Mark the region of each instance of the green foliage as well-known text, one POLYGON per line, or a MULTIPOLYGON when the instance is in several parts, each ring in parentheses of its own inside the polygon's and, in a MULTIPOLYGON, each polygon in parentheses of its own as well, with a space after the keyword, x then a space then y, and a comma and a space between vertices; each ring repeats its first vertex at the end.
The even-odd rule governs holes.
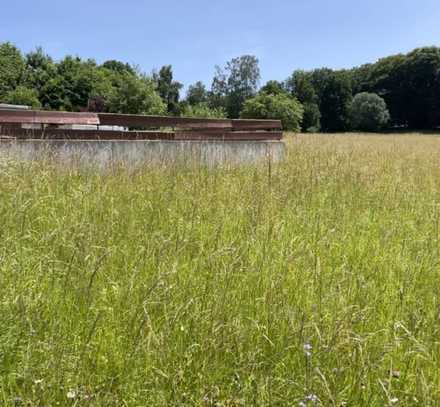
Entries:
POLYGON ((37 94, 41 105, 45 108, 59 108, 63 104, 60 100, 60 91, 56 84, 61 79, 58 74, 56 65, 50 56, 44 53, 43 49, 40 47, 25 56, 26 60, 26 67, 23 80, 24 86, 34 90, 37 94))
POLYGON ((303 104, 304 111, 302 125, 302 131, 307 132, 319 132, 321 128, 320 120, 321 114, 318 105, 315 103, 309 103, 307 102, 303 104))
POLYGON ((269 94, 263 92, 254 97, 247 100, 244 104, 241 116, 242 118, 269 119, 277 119, 282 120, 283 128, 290 131, 299 132, 301 128, 301 124, 303 116, 303 107, 296 99, 288 96, 287 94, 281 93, 275 95, 269 94))
POLYGON ((209 97, 209 93, 207 90, 205 85, 200 81, 199 81, 194 84, 189 86, 186 97, 186 101, 188 104, 193 106, 196 105, 208 103, 209 97))
POLYGON ((370 131, 372 132, 381 130, 389 123, 390 115, 385 102, 382 98, 375 94, 363 92, 356 95, 353 100, 350 109, 350 116, 352 128, 355 130, 370 131))
POLYGON ((109 111, 130 114, 142 114, 165 115, 167 112, 167 107, 155 89, 155 84, 153 80, 147 77, 142 77, 140 78, 128 73, 117 76, 118 84, 111 96, 109 102, 109 111))
POLYGON ((405 55, 401 54, 381 59, 376 63, 353 70, 353 74, 358 91, 374 92, 384 98, 389 108, 391 116, 391 124, 399 126, 407 126, 411 128, 427 129, 434 128, 440 125, 440 78, 440 47, 426 47, 417 49, 405 55))
MULTIPOLYGON (((23 100, 34 106, 57 110, 80 111, 86 110, 112 112, 166 114, 167 110, 156 90, 156 83, 129 65, 115 60, 106 61, 99 67, 94 60, 82 60, 77 57, 67 56, 58 62, 54 62, 40 47, 29 53, 23 58, 17 48, 8 43, 0 44, 0 100, 23 100)), ((178 96, 171 94, 170 98, 178 101, 178 96)), ((177 83, 171 82, 172 88, 177 83)))
POLYGON ((25 61, 19 49, 7 41, 6 43, 0 43, 0 98, 2 98, 6 93, 14 90, 18 86, 19 86, 23 76, 25 68, 25 61))
POLYGON ((33 108, 40 108, 41 104, 38 98, 38 94, 34 89, 30 89, 22 86, 17 86, 14 90, 8 91, 2 99, 2 102, 11 104, 20 105, 30 106, 33 108))
POLYGON ((356 93, 366 92, 375 93, 384 98, 390 111, 391 117, 391 125, 406 126, 408 123, 405 110, 406 98, 406 86, 404 85, 405 77, 403 68, 406 58, 404 55, 395 55, 380 60, 374 64, 365 65, 352 71, 353 83, 353 88, 356 93))
POLYGON ((282 83, 278 81, 274 80, 270 80, 262 87, 261 88, 259 92, 274 95, 276 95, 280 94, 287 93, 287 91, 282 83))
POLYGON ((286 89, 302 103, 318 103, 318 98, 317 93, 314 87, 312 80, 313 73, 299 70, 296 70, 286 81, 286 89))
POLYGON ((286 81, 286 89, 303 104, 304 112, 302 127, 302 131, 307 132, 316 132, 320 130, 320 121, 321 115, 318 104, 319 103, 319 99, 312 82, 312 73, 303 71, 295 71, 290 78, 286 81))
POLYGON ((413 128, 427 129, 436 127, 440 125, 440 48, 436 47, 424 48, 414 50, 407 55, 405 63, 402 67, 403 71, 406 103, 404 107, 409 126, 413 128))
POLYGON ((227 85, 227 80, 225 72, 218 66, 215 66, 215 72, 212 83, 210 92, 209 93, 209 102, 212 107, 218 108, 222 108, 226 109, 227 93, 228 92, 227 85))
POLYGON ((314 88, 318 99, 318 105, 321 116, 320 120, 322 130, 326 132, 337 132, 349 130, 349 108, 352 98, 352 93, 351 78, 349 73, 345 71, 334 71, 325 68, 323 69, 318 69, 312 72, 311 79, 314 88))
POLYGON ((286 82, 286 87, 290 93, 298 99, 304 106, 304 111, 303 131, 316 130, 320 128, 326 132, 333 132, 344 131, 348 129, 349 123, 348 110, 352 97, 351 76, 349 72, 343 71, 334 71, 330 69, 325 68, 313 70, 309 72, 301 71, 296 71, 291 75, 286 82))
MULTIPOLYGON (((163 111, 154 93, 159 94, 166 106, 166 114, 180 115, 187 105, 202 105, 203 109, 198 108, 200 114, 207 114, 206 105, 215 112, 227 111, 227 116, 233 118, 239 117, 245 101, 257 95, 260 73, 257 58, 249 54, 230 60, 223 69, 217 66, 210 91, 199 81, 189 87, 185 103, 180 102, 181 83, 174 80, 171 65, 163 66, 158 73, 153 74, 154 92, 145 83, 145 75, 137 68, 117 60, 109 60, 98 66, 93 59, 83 60, 77 57, 68 56, 56 62, 40 48, 24 56, 12 43, 0 43, 0 102, 9 93, 20 87, 34 90, 41 106, 46 109, 82 111, 87 110, 111 112, 115 109, 127 111, 163 111), (142 94, 148 95, 145 104, 141 100, 142 94), (119 102, 115 99, 119 96, 124 99, 119 102)), ((312 71, 296 71, 284 82, 270 80, 261 88, 260 92, 273 95, 287 93, 297 99, 304 107, 302 131, 315 131, 321 128, 325 133, 350 130, 349 108, 353 95, 364 92, 376 94, 384 99, 390 112, 390 126, 425 129, 440 127, 440 47, 427 47, 417 49, 409 53, 390 56, 373 63, 348 70, 317 69, 312 71)), ((18 94, 23 94, 23 89, 19 89, 18 94)))
POLYGON ((224 109, 220 108, 212 108, 206 103, 193 104, 195 105, 188 104, 184 104, 181 109, 181 115, 185 117, 208 118, 226 118, 226 113, 224 109))
POLYGON ((124 63, 116 60, 107 60, 109 61, 105 61, 102 65, 102 67, 110 70, 115 72, 119 74, 129 73, 130 74, 135 75, 135 71, 128 63, 124 63))
POLYGON ((255 56, 249 55, 245 55, 233 59, 227 63, 224 70, 217 66, 215 75, 213 80, 211 94, 211 104, 215 107, 225 107, 229 118, 238 118, 246 100, 254 96, 257 92, 258 85, 260 78, 260 72, 258 64, 258 60, 255 56))
POLYGON ((183 86, 182 84, 178 82, 173 80, 172 65, 168 65, 161 68, 158 74, 154 74, 153 77, 156 83, 157 91, 160 96, 167 107, 168 113, 175 115, 179 114, 179 105, 180 91, 183 86))
POLYGON ((57 71, 59 76, 59 80, 57 84, 59 92, 65 97, 59 101, 63 104, 59 108, 76 111, 81 110, 81 108, 88 105, 89 99, 101 80, 96 62, 92 60, 83 61, 77 57, 66 56, 57 66, 57 71))

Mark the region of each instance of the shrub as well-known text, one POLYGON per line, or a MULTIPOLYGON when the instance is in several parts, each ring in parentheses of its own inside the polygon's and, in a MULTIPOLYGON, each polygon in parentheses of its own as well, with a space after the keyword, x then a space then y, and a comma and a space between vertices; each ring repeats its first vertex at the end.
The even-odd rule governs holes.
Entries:
POLYGON ((199 103, 194 105, 184 104, 181 111, 181 115, 185 117, 206 118, 226 118, 226 111, 222 108, 214 108, 210 107, 207 103, 199 103))
POLYGON ((390 115, 386 103, 383 98, 373 93, 368 93, 364 92, 356 95, 353 100, 350 109, 350 117, 351 125, 354 130, 357 130, 373 132, 381 130, 390 121, 390 115))
POLYGON ((270 119, 278 119, 282 121, 283 127, 286 130, 298 132, 301 130, 301 126, 304 110, 300 102, 295 98, 293 98, 283 93, 276 94, 276 95, 263 92, 254 97, 247 100, 244 104, 243 110, 241 114, 241 118, 270 119))
POLYGON ((31 106, 33 108, 40 108, 41 104, 38 98, 37 90, 30 89, 23 86, 18 86, 17 88, 6 93, 6 95, 2 98, 2 102, 11 104, 31 106))
POLYGON ((155 85, 151 79, 145 76, 137 77, 127 73, 123 75, 118 75, 115 79, 117 85, 115 86, 116 90, 111 95, 109 99, 109 111, 131 114, 165 115, 167 112, 167 107, 155 89, 155 85))

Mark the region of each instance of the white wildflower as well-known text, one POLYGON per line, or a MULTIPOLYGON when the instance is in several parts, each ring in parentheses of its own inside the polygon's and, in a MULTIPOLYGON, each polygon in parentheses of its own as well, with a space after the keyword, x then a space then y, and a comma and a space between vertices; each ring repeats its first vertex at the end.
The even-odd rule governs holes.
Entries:
POLYGON ((313 348, 311 344, 309 343, 307 343, 303 345, 303 348, 304 352, 307 357, 311 357, 312 356, 312 352, 311 352, 313 348))
POLYGON ((305 400, 307 401, 311 401, 313 403, 317 403, 319 401, 318 397, 314 394, 310 394, 306 396, 305 400))
POLYGON ((67 398, 70 399, 75 399, 77 396, 76 392, 74 391, 76 390, 69 390, 67 393, 67 398))

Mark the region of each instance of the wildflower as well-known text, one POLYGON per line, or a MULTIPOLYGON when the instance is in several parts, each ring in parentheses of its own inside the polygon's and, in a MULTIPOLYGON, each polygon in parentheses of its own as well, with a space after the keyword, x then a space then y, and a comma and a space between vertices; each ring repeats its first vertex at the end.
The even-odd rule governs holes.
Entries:
POLYGON ((399 401, 400 400, 396 397, 395 397, 391 399, 390 400, 390 404, 393 405, 397 404, 399 401))
POLYGON ((312 345, 310 343, 306 343, 305 345, 304 343, 303 349, 305 353, 305 354, 307 357, 311 357, 312 355, 312 345))
POLYGON ((75 399, 77 395, 75 391, 73 390, 69 390, 67 393, 67 398, 70 399, 75 399))
POLYGON ((308 401, 312 402, 313 403, 317 403, 319 400, 318 396, 317 396, 314 394, 310 394, 306 396, 305 400, 308 401))
POLYGON ((319 399, 317 395, 313 394, 308 394, 304 399, 299 402, 299 407, 306 407, 312 404, 314 405, 319 403, 319 399))

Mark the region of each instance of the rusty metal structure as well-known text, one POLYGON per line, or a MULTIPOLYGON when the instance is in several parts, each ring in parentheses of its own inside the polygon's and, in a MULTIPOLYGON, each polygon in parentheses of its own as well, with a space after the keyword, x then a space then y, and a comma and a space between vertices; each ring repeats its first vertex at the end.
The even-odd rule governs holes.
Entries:
POLYGON ((123 114, 99 113, 81 113, 50 111, 6 109, 0 109, 0 138, 21 140, 32 139, 85 140, 160 140, 235 141, 253 141, 280 140, 282 136, 282 128, 280 120, 212 119, 155 116, 123 114))

